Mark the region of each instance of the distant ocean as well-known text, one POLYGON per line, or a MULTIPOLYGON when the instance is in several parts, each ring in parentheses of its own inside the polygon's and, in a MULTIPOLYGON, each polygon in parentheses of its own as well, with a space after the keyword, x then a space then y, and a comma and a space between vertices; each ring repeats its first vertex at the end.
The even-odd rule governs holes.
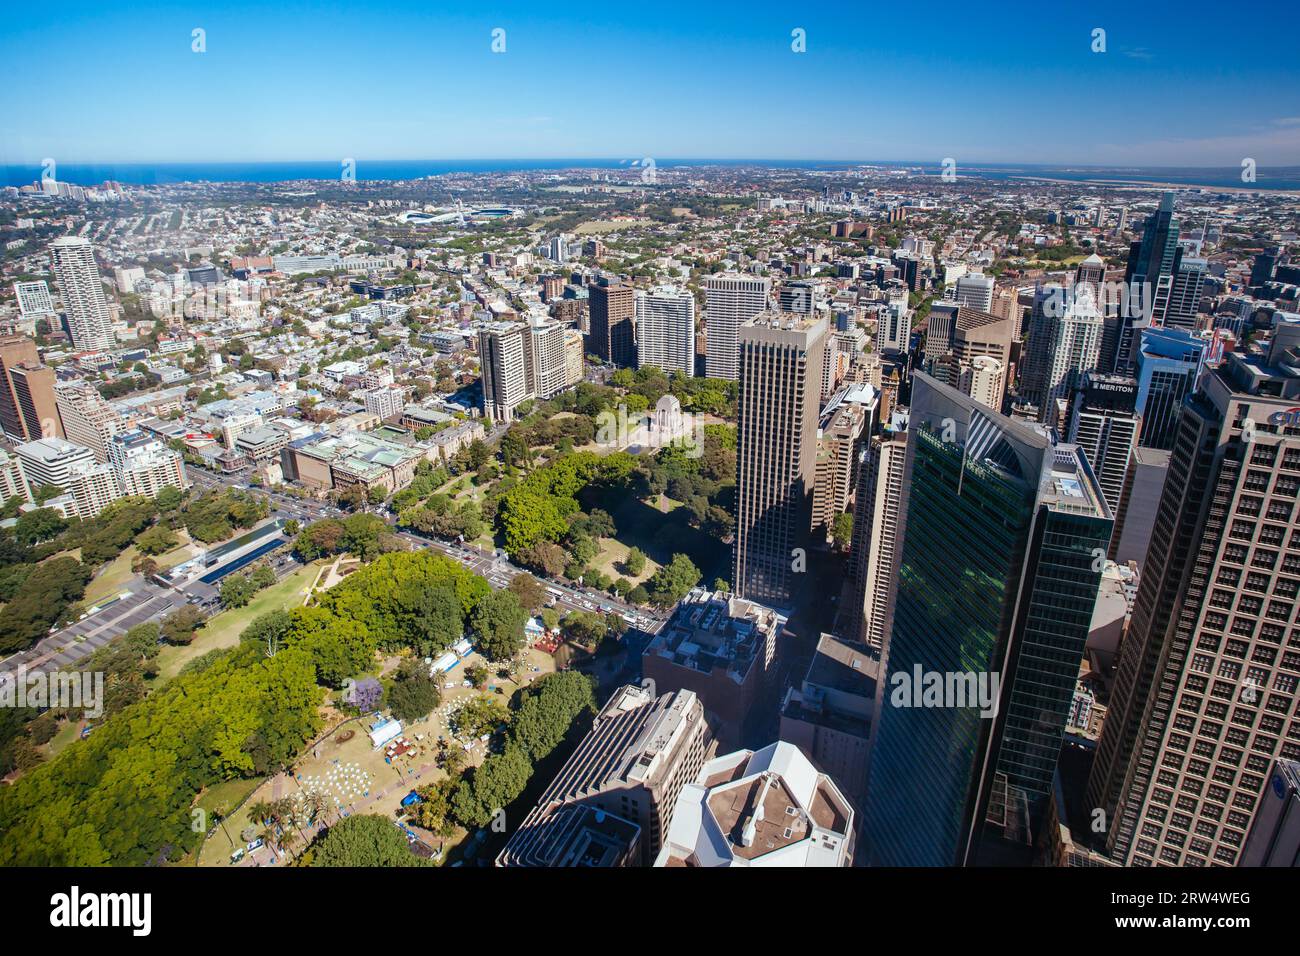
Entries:
MULTIPOLYGON (((111 179, 126 184, 149 185, 206 182, 272 183, 305 180, 339 180, 342 169, 341 161, 312 161, 308 162, 59 164, 54 172, 59 181, 91 186, 111 179)), ((1300 166, 1259 168, 1253 184, 1242 183, 1240 167, 1128 167, 982 164, 957 167, 958 174, 1001 180, 1036 177, 1085 183, 1120 182, 1172 183, 1177 185, 1272 190, 1300 190, 1300 166)), ((355 160, 356 179, 372 181, 407 180, 453 173, 479 173, 568 169, 572 168, 635 169, 631 160, 575 158, 565 159, 397 160, 355 160)), ((937 175, 942 171, 936 162, 881 162, 867 161, 703 159, 655 159, 656 168, 720 166, 837 170, 868 166, 937 175)), ((4 185, 19 186, 35 182, 41 177, 41 165, 12 165, 0 167, 4 185)))

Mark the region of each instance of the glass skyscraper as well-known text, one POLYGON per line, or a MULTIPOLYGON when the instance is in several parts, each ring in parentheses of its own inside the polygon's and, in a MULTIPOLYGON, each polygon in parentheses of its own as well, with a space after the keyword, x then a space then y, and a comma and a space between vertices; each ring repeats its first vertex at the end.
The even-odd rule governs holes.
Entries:
POLYGON ((885 683, 878 698, 864 817, 864 843, 876 865, 949 865, 975 862, 1007 844, 1027 845, 1042 802, 1048 794, 1091 617, 1113 519, 1084 456, 1076 446, 1053 444, 1048 431, 1006 418, 924 374, 915 376, 900 525, 901 551, 882 667, 885 683), (949 695, 936 703, 909 696, 919 678, 968 687, 981 680, 999 696, 991 714, 949 695))

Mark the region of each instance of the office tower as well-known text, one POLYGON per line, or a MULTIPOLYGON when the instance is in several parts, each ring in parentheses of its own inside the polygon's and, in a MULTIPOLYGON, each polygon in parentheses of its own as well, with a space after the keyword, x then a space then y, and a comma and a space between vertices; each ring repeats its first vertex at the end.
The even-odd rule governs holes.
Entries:
POLYGON ((57 407, 66 437, 72 442, 90 449, 98 461, 106 463, 109 459, 108 449, 112 438, 121 429, 121 419, 93 386, 84 382, 69 382, 56 385, 54 390, 57 407))
POLYGON ((723 273, 710 276, 705 279, 706 372, 708 377, 736 381, 739 377, 739 327, 766 309, 770 290, 770 282, 767 278, 735 273, 723 273))
POLYGON ((956 281, 954 300, 960 305, 968 307, 984 313, 990 313, 992 309, 994 282, 993 277, 980 274, 969 274, 959 277, 956 281))
POLYGON ((944 383, 972 395, 971 388, 979 387, 981 394, 977 400, 999 411, 1006 386, 1005 373, 1010 364, 1011 346, 1017 337, 1017 323, 1011 318, 1000 318, 989 313, 954 303, 940 302, 933 305, 928 321, 924 363, 926 372, 944 383), (974 366, 978 358, 992 359, 997 364, 981 363, 978 371, 974 366))
POLYGON ((1196 327, 1204 281, 1209 266, 1205 259, 1182 256, 1179 260, 1177 269, 1173 277, 1168 305, 1164 321, 1164 327, 1192 329, 1196 327))
POLYGON ((813 315, 818 309, 818 287, 815 282, 795 281, 784 284, 780 289, 778 298, 780 311, 803 315, 813 315))
POLYGON ((55 507, 69 517, 92 518, 122 495, 115 473, 109 464, 96 462, 91 450, 59 438, 50 437, 18 445, 15 451, 30 487, 34 490, 44 485, 57 486, 62 494, 46 502, 46 507, 55 507))
POLYGON ((51 250, 53 268, 63 303, 69 331, 74 347, 83 351, 97 351, 111 349, 115 341, 112 329, 112 318, 91 243, 86 238, 64 237, 52 241, 51 250))
POLYGON ((109 460, 117 477, 123 495, 155 498, 164 487, 171 486, 181 490, 188 486, 182 457, 179 453, 167 447, 153 435, 140 429, 114 435, 109 444, 109 460))
POLYGON ((1274 247, 1257 254, 1254 258, 1248 285, 1252 288, 1260 288, 1273 279, 1275 269, 1281 257, 1281 248, 1274 247))
POLYGON ((1084 450, 1110 510, 1117 514, 1132 455, 1137 443, 1140 421, 1135 411, 1137 383, 1132 379, 1095 373, 1086 373, 1073 404, 1067 433, 1069 442, 1078 445, 1084 450))
POLYGON ((33 340, 24 336, 0 336, 0 428, 6 436, 16 442, 35 440, 44 437, 62 437, 63 433, 54 398, 54 371, 41 364, 37 348, 33 340))
POLYGON ((821 634, 813 657, 800 684, 788 687, 781 709, 779 738, 796 746, 830 777, 856 807, 860 807, 865 795, 870 722, 877 683, 879 659, 878 651, 860 644, 842 641, 829 634, 821 634))
POLYGON ((630 685, 618 689, 597 715, 591 728, 496 859, 496 866, 649 866, 658 854, 684 784, 695 779, 713 749, 703 707, 697 695, 687 689, 656 696, 647 688, 630 685))
POLYGON ((1229 353, 1222 364, 1206 373, 1192 397, 1184 404, 1128 634, 1122 644, 1110 706, 1088 786, 1089 803, 1105 815, 1104 850, 1120 865, 1236 865, 1260 803, 1274 758, 1300 759, 1300 711, 1297 707, 1300 658, 1291 629, 1300 583, 1300 520, 1295 507, 1300 485, 1300 443, 1295 414, 1300 384, 1293 371, 1300 362, 1300 326, 1280 326, 1264 354, 1229 353))
POLYGON ((1072 286, 1040 285, 1035 291, 1030 333, 1020 394, 1022 401, 1037 406, 1040 421, 1050 422, 1054 416, 1056 402, 1065 400, 1080 383, 1085 372, 1097 369, 1103 331, 1103 321, 1092 285, 1076 284, 1072 286))
POLYGON ((1048 798, 1091 622, 1112 517, 1085 457, 1077 446, 1053 443, 1047 430, 1003 417, 921 372, 913 380, 899 529, 897 585, 891 603, 873 737, 863 832, 878 865, 956 865, 1000 861, 1024 861, 1048 798))
POLYGON ((872 647, 880 654, 887 634, 887 609, 896 570, 899 506, 902 499, 906 441, 906 431, 888 431, 863 441, 859 457, 850 568, 853 583, 844 633, 859 643, 872 647))
POLYGON ((763 720, 763 710, 757 705, 774 675, 779 641, 784 633, 788 616, 769 607, 733 595, 695 588, 674 608, 672 616, 647 645, 642 655, 642 675, 653 682, 659 692, 690 690, 698 696, 704 706, 713 735, 721 746, 738 747, 754 721, 763 720))
POLYGON ((757 751, 741 750, 707 760, 696 778, 684 786, 655 867, 846 867, 852 864, 855 845, 854 809, 833 781, 813 765, 797 746, 780 740, 757 751))
POLYGON ((1136 375, 1138 386, 1136 409, 1143 423, 1139 444, 1147 448, 1171 449, 1176 435, 1178 418, 1184 400, 1193 390, 1200 372, 1205 341, 1179 329, 1143 329, 1136 361, 1136 375))
POLYGON ((1173 215, 1173 193, 1167 192, 1162 195, 1158 210, 1147 219, 1141 239, 1131 243, 1124 280, 1129 300, 1122 316, 1113 370, 1118 374, 1131 374, 1136 359, 1138 322, 1160 327, 1164 324, 1174 277, 1182 253, 1178 243, 1179 226, 1173 215))
POLYGON ((17 282, 14 286, 20 313, 25 318, 30 317, 51 317, 56 314, 52 297, 47 283, 43 280, 17 282))
POLYGON ((1134 560, 1140 567, 1144 565, 1170 460, 1170 451, 1139 446, 1133 450, 1115 518, 1115 527, 1108 553, 1110 559, 1122 565, 1134 560))
POLYGON ((1280 758, 1274 765, 1269 784, 1264 791, 1243 851, 1241 865, 1247 867, 1300 867, 1300 762, 1280 758))
POLYGON ((740 362, 737 486, 737 518, 732 585, 740 596, 782 608, 790 608, 797 588, 795 567, 806 558, 815 478, 816 437, 826 321, 774 312, 763 313, 742 325, 739 332, 740 362))
POLYGON ((589 286, 590 338, 590 351, 602 360, 620 367, 633 367, 636 363, 635 300, 632 286, 604 279, 589 286))
POLYGON ((834 397, 823 412, 817 438, 816 474, 813 498, 812 528, 814 541, 822 546, 830 540, 835 517, 848 510, 856 478, 856 461, 859 439, 872 424, 877 404, 877 394, 868 385, 849 387, 834 397))
POLYGON ((485 416, 494 422, 508 422, 513 420, 517 407, 532 396, 528 386, 526 366, 530 349, 526 324, 499 322, 481 326, 478 335, 478 347, 485 416))
POLYGON ((637 359, 639 367, 655 366, 667 373, 676 372, 693 377, 695 365, 695 303, 693 295, 685 289, 664 285, 646 292, 638 291, 635 296, 637 332, 637 359))

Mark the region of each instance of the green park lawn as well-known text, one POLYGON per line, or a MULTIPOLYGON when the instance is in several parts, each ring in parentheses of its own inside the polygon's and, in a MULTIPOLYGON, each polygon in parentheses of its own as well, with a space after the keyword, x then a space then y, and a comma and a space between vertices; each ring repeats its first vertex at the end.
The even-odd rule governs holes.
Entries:
POLYGON ((209 619, 208 623, 198 631, 193 642, 187 646, 166 646, 159 654, 159 682, 171 680, 185 664, 215 649, 231 647, 238 643, 239 636, 252 620, 269 611, 296 606, 301 602, 323 562, 315 562, 297 570, 278 583, 256 594, 247 606, 221 612, 209 619))

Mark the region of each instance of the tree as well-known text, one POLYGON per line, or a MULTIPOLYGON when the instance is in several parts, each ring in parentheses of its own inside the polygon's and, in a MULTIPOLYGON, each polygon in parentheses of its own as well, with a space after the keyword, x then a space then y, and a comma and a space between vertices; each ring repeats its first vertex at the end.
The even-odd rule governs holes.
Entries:
POLYGON ((430 676, 428 667, 417 661, 405 661, 385 693, 389 708, 397 718, 403 721, 411 722, 424 718, 437 707, 441 699, 439 684, 430 676))
POLYGON ((53 508, 39 508, 27 512, 18 517, 14 530, 14 538, 24 545, 29 546, 53 539, 65 530, 68 524, 59 511, 53 508))
POLYGON ((683 598, 701 579, 701 572, 685 554, 674 554, 670 563, 661 567, 648 581, 648 590, 651 601, 660 606, 672 605, 683 598))
POLYGON ((137 536, 135 543, 138 550, 144 554, 154 556, 164 554, 174 549, 179 544, 179 539, 176 534, 164 525, 158 524, 137 536))
POLYGON ((82 599, 91 570, 73 557, 54 557, 39 564, 25 578, 10 602, 0 609, 0 653, 6 654, 23 649, 36 640, 45 636, 73 602, 82 599))
POLYGON ((493 591, 475 606, 470 615, 470 625, 481 653, 493 660, 506 660, 524 647, 523 627, 529 616, 511 591, 493 591))
POLYGON ((848 547, 852 539, 853 517, 852 512, 842 512, 835 516, 832 523, 832 538, 837 548, 842 550, 848 547))
MULTIPOLYGON (((447 838, 455 832, 455 823, 451 816, 451 798, 459 784, 459 780, 450 776, 444 779, 417 789, 422 801, 415 806, 414 812, 415 822, 438 837, 447 838)), ((465 753, 457 748, 457 753, 465 753)))
POLYGON ((509 589, 517 598, 520 604, 527 610, 531 612, 535 611, 545 603, 547 595, 546 588, 531 575, 527 574, 518 574, 513 577, 509 584, 509 589))
POLYGON ((639 547, 632 547, 623 562, 623 566, 626 573, 634 577, 641 575, 645 570, 647 559, 645 554, 639 547))
POLYGON ((196 630, 204 623, 204 617, 197 609, 190 605, 184 605, 166 617, 163 621, 160 628, 160 635, 162 639, 173 645, 188 645, 193 641, 196 630))
POLYGON ((385 817, 373 814, 349 816, 330 827, 311 851, 310 865, 314 867, 415 867, 428 865, 425 861, 412 853, 403 834, 385 817))

